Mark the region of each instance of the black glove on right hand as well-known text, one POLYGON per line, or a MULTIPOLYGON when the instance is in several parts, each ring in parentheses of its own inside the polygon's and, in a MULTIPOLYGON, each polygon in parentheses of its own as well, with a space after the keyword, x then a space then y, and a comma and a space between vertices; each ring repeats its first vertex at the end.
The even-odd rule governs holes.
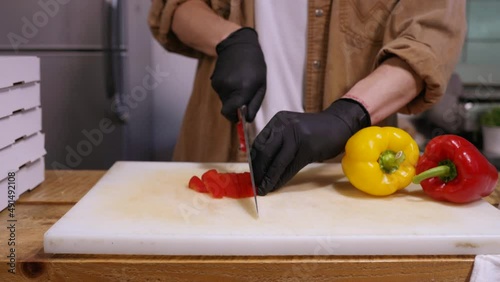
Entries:
POLYGON ((277 113, 255 139, 252 149, 253 169, 258 194, 262 196, 283 186, 304 167, 310 163, 323 161, 335 157, 344 150, 345 145, 350 137, 359 130, 371 124, 370 117, 365 108, 359 103, 350 99, 339 99, 331 104, 327 109, 318 113, 301 113, 282 111, 277 113))
POLYGON ((260 107, 266 91, 266 77, 267 71, 264 56, 259 43, 256 31, 252 28, 244 27, 234 32, 216 46, 216 51, 218 55, 215 68, 211 78, 213 88, 217 93, 223 104, 221 112, 226 118, 233 122, 238 122, 237 109, 244 105, 248 108, 246 120, 251 122, 255 118, 256 114, 260 107))

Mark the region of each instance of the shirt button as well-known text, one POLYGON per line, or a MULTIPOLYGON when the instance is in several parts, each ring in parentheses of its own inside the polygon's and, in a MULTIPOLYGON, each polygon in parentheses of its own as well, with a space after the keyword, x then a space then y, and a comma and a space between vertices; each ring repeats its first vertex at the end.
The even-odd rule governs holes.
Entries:
POLYGON ((320 17, 324 15, 324 13, 323 9, 316 9, 315 11, 315 15, 316 17, 320 17))
POLYGON ((319 69, 321 66, 321 61, 317 60, 314 60, 312 63, 314 68, 317 69, 319 69))

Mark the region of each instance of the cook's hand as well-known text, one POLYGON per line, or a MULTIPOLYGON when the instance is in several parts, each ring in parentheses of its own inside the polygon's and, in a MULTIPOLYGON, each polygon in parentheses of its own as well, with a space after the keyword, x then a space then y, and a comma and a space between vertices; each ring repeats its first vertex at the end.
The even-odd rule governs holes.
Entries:
POLYGON ((283 111, 276 114, 256 138, 252 148, 253 168, 258 194, 262 196, 281 187, 309 163, 323 161, 334 157, 343 151, 348 139, 357 131, 370 125, 370 117, 364 107, 356 101, 348 99, 341 99, 336 101, 327 109, 319 113, 300 113, 283 111))
POLYGON ((238 121, 237 109, 243 105, 247 105, 247 114, 246 119, 252 122, 263 101, 266 90, 266 65, 263 53, 261 49, 256 31, 251 28, 245 27, 234 32, 216 46, 216 50, 218 55, 215 68, 211 78, 212 86, 219 96, 223 104, 221 112, 227 119, 234 122, 238 121))

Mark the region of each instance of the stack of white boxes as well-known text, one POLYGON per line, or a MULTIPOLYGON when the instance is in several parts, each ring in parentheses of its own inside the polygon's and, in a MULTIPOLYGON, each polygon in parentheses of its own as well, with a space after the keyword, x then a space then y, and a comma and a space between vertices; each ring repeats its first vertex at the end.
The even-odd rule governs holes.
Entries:
POLYGON ((9 200, 18 199, 21 194, 36 187, 44 180, 44 157, 46 153, 44 146, 44 135, 42 131, 42 114, 40 92, 40 62, 38 57, 0 57, 0 211, 8 206, 9 200))

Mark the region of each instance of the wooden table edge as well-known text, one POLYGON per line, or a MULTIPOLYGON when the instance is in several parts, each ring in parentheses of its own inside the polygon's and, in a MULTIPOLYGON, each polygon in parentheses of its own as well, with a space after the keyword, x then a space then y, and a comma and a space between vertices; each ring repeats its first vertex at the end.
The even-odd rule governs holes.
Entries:
MULTIPOLYGON (((330 268, 345 271, 355 266, 360 266, 360 273, 369 273, 370 268, 377 269, 398 268, 402 271, 409 271, 414 264, 417 270, 439 268, 446 268, 449 273, 440 277, 452 277, 454 271, 460 279, 469 279, 476 255, 415 255, 409 256, 405 255, 389 256, 320 256, 179 256, 137 255, 94 255, 72 254, 48 254, 43 251, 43 245, 37 251, 30 256, 21 258, 17 261, 24 277, 33 277, 38 275, 40 269, 52 268, 59 269, 68 266, 71 271, 75 271, 86 265, 93 268, 97 265, 108 265, 134 267, 140 266, 145 270, 153 270, 157 267, 191 267, 193 271, 208 271, 206 267, 224 267, 230 265, 237 265, 243 269, 252 270, 259 267, 274 268, 278 271, 286 271, 286 267, 304 267, 314 265, 323 271, 330 268)), ((60 172, 46 171, 46 180, 43 189, 49 189, 47 183, 62 180, 58 177, 80 178, 85 179, 85 175, 92 175, 89 182, 79 188, 81 199, 107 171, 66 171, 60 172)), ((42 194, 48 191, 42 191, 40 186, 33 191, 23 194, 16 205, 25 206, 47 205, 72 207, 78 200, 60 200, 49 201, 37 198, 37 194, 42 194)), ((494 194, 486 200, 492 204, 500 202, 500 189, 498 185, 494 194)), ((4 264, 8 262, 7 258, 1 257, 0 263, 4 264)))

